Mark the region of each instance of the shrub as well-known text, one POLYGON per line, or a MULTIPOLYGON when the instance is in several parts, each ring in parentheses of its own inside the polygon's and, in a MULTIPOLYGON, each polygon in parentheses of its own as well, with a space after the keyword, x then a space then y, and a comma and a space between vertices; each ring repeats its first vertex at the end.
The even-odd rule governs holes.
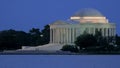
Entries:
POLYGON ((77 46, 73 45, 64 45, 61 50, 64 51, 77 52, 78 52, 78 50, 77 46))

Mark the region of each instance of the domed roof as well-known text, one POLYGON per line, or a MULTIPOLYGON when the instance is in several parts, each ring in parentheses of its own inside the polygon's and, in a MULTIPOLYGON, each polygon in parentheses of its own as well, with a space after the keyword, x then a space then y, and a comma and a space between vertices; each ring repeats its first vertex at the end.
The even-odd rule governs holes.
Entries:
POLYGON ((98 10, 89 8, 84 8, 86 9, 83 9, 79 11, 72 16, 74 16, 87 17, 104 17, 98 10))

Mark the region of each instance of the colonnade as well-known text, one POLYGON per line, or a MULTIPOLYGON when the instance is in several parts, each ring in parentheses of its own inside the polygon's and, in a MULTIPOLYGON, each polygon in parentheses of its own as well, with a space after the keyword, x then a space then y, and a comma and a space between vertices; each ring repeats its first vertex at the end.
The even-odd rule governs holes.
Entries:
POLYGON ((51 29, 50 30, 50 42, 52 43, 56 43, 67 44, 71 43, 69 44, 74 43, 76 36, 76 28, 53 28, 51 29))
MULTIPOLYGON (((63 44, 70 44, 74 43, 75 40, 77 36, 78 36, 83 33, 77 32, 77 30, 81 29, 79 28, 51 28, 50 31, 50 43, 54 43, 63 44)), ((115 28, 87 28, 87 32, 90 34, 96 35, 95 34, 96 30, 99 31, 101 31, 103 37, 104 36, 115 36, 116 30, 115 32, 115 28)))
POLYGON ((105 37, 109 36, 109 37, 117 35, 116 34, 116 29, 114 28, 88 28, 88 33, 91 34, 95 35, 96 31, 100 31, 102 34, 102 36, 107 36, 105 37))

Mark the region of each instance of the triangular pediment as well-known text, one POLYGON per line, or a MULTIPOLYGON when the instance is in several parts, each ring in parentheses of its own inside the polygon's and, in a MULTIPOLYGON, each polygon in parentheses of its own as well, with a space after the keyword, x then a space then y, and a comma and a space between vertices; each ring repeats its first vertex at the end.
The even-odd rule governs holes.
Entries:
POLYGON ((57 21, 56 21, 49 25, 67 25, 69 23, 59 20, 57 21))

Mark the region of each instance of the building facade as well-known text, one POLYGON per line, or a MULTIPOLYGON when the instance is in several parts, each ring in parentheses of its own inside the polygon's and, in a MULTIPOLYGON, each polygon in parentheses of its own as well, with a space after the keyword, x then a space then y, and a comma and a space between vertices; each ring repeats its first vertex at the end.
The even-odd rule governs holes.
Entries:
POLYGON ((83 9, 81 10, 73 15, 74 16, 71 16, 69 20, 65 21, 59 20, 54 22, 50 24, 50 43, 57 44, 74 44, 74 42, 78 36, 86 32, 87 33, 95 35, 96 31, 100 31, 102 34, 102 36, 109 37, 107 36, 111 37, 116 35, 116 27, 115 23, 109 23, 108 18, 107 20, 105 16, 104 16, 98 11, 94 9, 83 9))

